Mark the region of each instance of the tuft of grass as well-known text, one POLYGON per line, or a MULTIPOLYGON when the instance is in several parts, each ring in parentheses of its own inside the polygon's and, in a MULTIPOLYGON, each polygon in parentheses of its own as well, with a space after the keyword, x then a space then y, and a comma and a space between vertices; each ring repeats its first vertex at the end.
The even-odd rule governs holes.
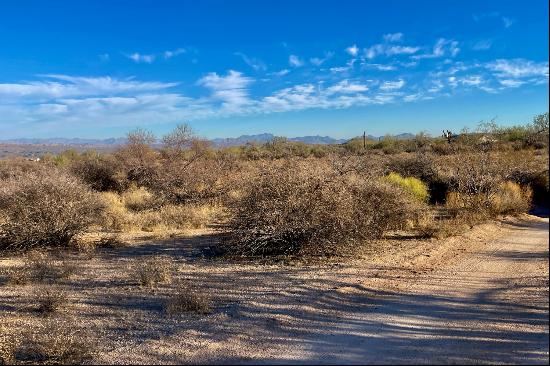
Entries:
POLYGON ((142 261, 138 261, 135 266, 135 270, 133 275, 138 281, 140 285, 150 287, 160 283, 168 283, 172 281, 173 264, 170 258, 160 256, 142 261))
POLYGON ((211 312, 212 303, 210 297, 207 295, 198 291, 184 287, 166 301, 165 307, 165 311, 167 314, 174 315, 191 312, 201 314, 207 314, 211 312))
POLYGON ((65 279, 69 278, 75 274, 78 268, 75 264, 67 261, 55 261, 46 253, 38 251, 32 251, 25 257, 23 266, 13 268, 7 271, 8 284, 15 285, 25 285, 34 282, 53 282, 60 279, 65 279))
POLYGON ((37 312, 43 316, 49 316, 53 314, 62 310, 66 306, 68 302, 68 298, 65 292, 57 288, 50 288, 40 293, 37 298, 37 312))
POLYGON ((210 222, 221 210, 219 207, 206 204, 202 205, 190 204, 167 204, 148 207, 149 203, 141 205, 140 201, 137 197, 141 197, 139 192, 147 192, 143 190, 128 194, 124 193, 121 195, 114 192, 103 192, 101 195, 106 208, 103 219, 103 225, 106 229, 129 232, 136 231, 159 232, 164 232, 170 230, 180 230, 197 228, 201 228, 210 222), (136 210, 137 206, 141 209, 136 210))
POLYGON ((427 202, 429 198, 428 187, 420 179, 412 177, 408 177, 404 178, 400 174, 392 172, 384 178, 389 182, 393 184, 397 185, 409 192, 420 202, 427 202))

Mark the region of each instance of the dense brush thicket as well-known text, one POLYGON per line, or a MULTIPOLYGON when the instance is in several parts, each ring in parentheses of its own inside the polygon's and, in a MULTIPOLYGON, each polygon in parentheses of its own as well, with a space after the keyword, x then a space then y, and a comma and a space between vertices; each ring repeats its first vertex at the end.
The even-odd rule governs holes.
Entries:
POLYGON ((450 139, 419 134, 414 139, 402 140, 389 136, 378 141, 352 140, 342 145, 309 145, 276 138, 268 143, 216 149, 206 141, 196 138, 188 125, 180 125, 160 142, 149 132, 137 129, 128 134, 128 142, 112 153, 68 151, 59 155, 46 157, 39 162, 20 159, 0 161, 0 249, 25 249, 41 246, 64 246, 95 223, 104 231, 142 231, 163 233, 204 227, 215 222, 217 226, 224 225, 229 231, 224 246, 231 253, 243 255, 260 255, 297 253, 311 255, 339 254, 395 229, 413 229, 428 235, 438 232, 453 232, 444 228, 458 227, 453 220, 460 216, 468 225, 498 214, 515 214, 529 210, 533 203, 548 206, 548 114, 537 116, 530 125, 501 128, 489 122, 473 133, 463 133, 450 139), (441 221, 433 212, 453 212, 441 221))
POLYGON ((229 223, 230 232, 225 248, 232 253, 247 255, 294 254, 301 252, 312 255, 319 255, 340 253, 367 239, 380 238, 386 230, 402 228, 422 208, 410 195, 399 187, 372 177, 366 177, 351 171, 342 174, 326 163, 299 161, 291 161, 280 164, 265 165, 256 177, 252 178, 231 204, 232 218, 229 223))

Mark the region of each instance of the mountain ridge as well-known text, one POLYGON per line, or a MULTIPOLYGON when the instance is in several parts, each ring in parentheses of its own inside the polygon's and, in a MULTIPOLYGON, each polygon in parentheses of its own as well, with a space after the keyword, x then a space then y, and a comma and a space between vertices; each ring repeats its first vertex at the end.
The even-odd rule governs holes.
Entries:
MULTIPOLYGON (((72 138, 53 137, 55 138, 20 138, 0 140, 0 144, 42 145, 89 146, 115 146, 124 144, 128 140, 124 137, 100 139, 72 138)), ((244 145, 248 143, 265 143, 282 136, 277 136, 271 133, 262 133, 251 135, 242 135, 238 137, 220 138, 207 139, 217 147, 227 147, 244 145)), ((353 139, 338 139, 330 136, 310 135, 304 136, 285 138, 289 141, 296 142, 301 142, 309 144, 341 144, 353 139)), ((393 136, 398 139, 409 139, 415 136, 409 133, 402 133, 393 136)), ((380 137, 369 135, 366 137, 371 140, 378 140, 380 137)))

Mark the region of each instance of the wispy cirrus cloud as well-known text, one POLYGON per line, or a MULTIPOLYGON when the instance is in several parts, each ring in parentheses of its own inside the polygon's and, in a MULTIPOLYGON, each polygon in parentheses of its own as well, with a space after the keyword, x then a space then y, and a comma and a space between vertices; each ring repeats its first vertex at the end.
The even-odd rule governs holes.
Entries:
POLYGON ((494 71, 499 77, 511 77, 515 78, 528 77, 548 77, 549 73, 549 66, 548 62, 536 62, 524 59, 498 59, 492 62, 489 62, 486 66, 489 70, 494 71))
POLYGON ((267 70, 267 65, 261 60, 257 58, 247 56, 246 54, 239 52, 235 52, 234 55, 241 57, 241 58, 246 64, 252 68, 257 71, 263 71, 267 70))
POLYGON ((244 76, 241 72, 230 70, 226 76, 221 76, 216 73, 209 73, 197 82, 198 85, 204 86, 212 91, 211 97, 216 100, 221 100, 224 108, 229 109, 234 109, 250 103, 249 95, 247 87, 254 82, 254 79, 244 76))
POLYGON ((480 22, 486 19, 497 19, 501 21, 503 26, 507 28, 511 27, 516 21, 515 19, 502 15, 499 11, 495 11, 491 12, 478 14, 475 14, 472 16, 475 22, 480 22))
POLYGON ((184 48, 178 48, 174 50, 168 50, 163 52, 163 56, 165 59, 169 59, 182 54, 186 53, 188 51, 184 48))
POLYGON ((489 50, 492 46, 493 41, 490 39, 483 39, 477 41, 473 44, 472 49, 477 51, 484 50, 489 50))
POLYGON ((450 40, 443 38, 437 40, 432 49, 431 52, 426 53, 412 56, 412 58, 418 60, 422 59, 437 58, 444 57, 442 56, 454 57, 460 52, 460 48, 458 46, 458 42, 454 40, 450 40))
POLYGON ((310 58, 310 63, 316 66, 320 66, 334 56, 334 52, 330 51, 326 51, 324 54, 324 57, 320 58, 321 57, 316 57, 310 58))
POLYGON ((39 81, 31 81, 20 83, 12 83, 0 84, 0 95, 6 100, 12 98, 26 98, 29 100, 48 100, 58 98, 78 97, 91 96, 105 94, 115 94, 134 93, 167 89, 179 85, 175 83, 149 82, 139 82, 132 79, 128 79, 120 80, 109 77, 77 77, 65 75, 53 74, 39 75, 44 79, 39 81))
POLYGON ((304 65, 304 62, 299 56, 295 55, 290 55, 288 61, 290 66, 295 67, 300 67, 304 65))

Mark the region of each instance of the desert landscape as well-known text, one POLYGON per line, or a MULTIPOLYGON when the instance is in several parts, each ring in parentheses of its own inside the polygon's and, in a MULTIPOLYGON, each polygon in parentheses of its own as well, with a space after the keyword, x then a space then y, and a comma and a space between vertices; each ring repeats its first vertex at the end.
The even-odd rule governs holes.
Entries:
POLYGON ((196 137, 187 124, 158 139, 145 129, 129 132, 126 143, 109 153, 67 151, 43 155, 41 159, 9 158, 0 161, 1 324, 0 355, 4 363, 178 364, 183 363, 547 363, 548 355, 548 113, 536 116, 531 124, 509 128, 483 125, 476 132, 440 137, 418 135, 410 139, 396 139, 389 136, 375 141, 359 138, 335 145, 310 145, 278 138, 263 144, 213 148, 209 142, 196 137))
POLYGON ((1 0, 0 5, 0 365, 288 365, 549 364, 549 43, 549 2, 500 0, 467 1, 249 0, 168 1, 164 0, 1 0))

